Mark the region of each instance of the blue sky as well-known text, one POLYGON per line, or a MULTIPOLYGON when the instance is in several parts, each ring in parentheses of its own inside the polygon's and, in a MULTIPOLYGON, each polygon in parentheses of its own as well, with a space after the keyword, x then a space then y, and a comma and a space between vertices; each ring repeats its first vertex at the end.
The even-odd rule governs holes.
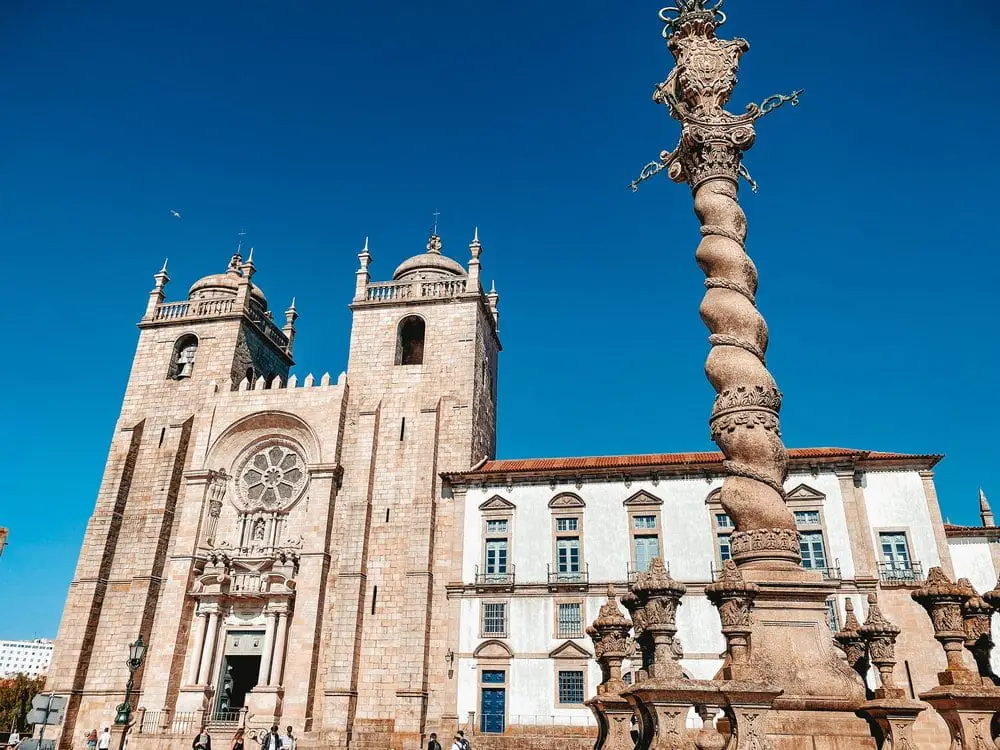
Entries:
MULTIPOLYGON (((199 276, 222 270, 245 226, 263 288, 279 313, 295 294, 301 315, 295 349, 299 375, 345 369, 357 251, 370 234, 374 276, 387 279, 400 260, 422 250, 436 208, 446 253, 465 263, 474 224, 480 227, 485 275, 501 293, 499 454, 508 457, 711 449, 706 421, 713 394, 702 373, 708 335, 697 315, 704 280, 692 257, 699 237, 688 190, 661 177, 633 195, 625 186, 645 163, 676 142, 677 128, 649 96, 671 66, 653 3, 537 2, 322 3, 306 2, 37 3, 13 0, 0 8, 0 244, 4 265, 0 286, 8 322, 0 452, 12 460, 0 501, 0 523, 12 531, 0 564, 0 596, 8 613, 0 637, 53 636, 100 478, 152 276, 169 255, 174 300, 199 276)), ((977 485, 1000 498, 996 425, 998 252, 995 198, 998 58, 992 52, 1000 11, 991 3, 866 3, 863 9, 829 1, 732 0, 726 33, 751 40, 732 107, 804 87, 802 106, 782 109, 760 123, 757 144, 745 160, 762 190, 742 193, 750 229, 748 247, 761 273, 759 304, 772 330, 769 364, 786 396, 782 418, 787 445, 946 453, 936 478, 944 513, 956 522, 975 522, 977 485)))

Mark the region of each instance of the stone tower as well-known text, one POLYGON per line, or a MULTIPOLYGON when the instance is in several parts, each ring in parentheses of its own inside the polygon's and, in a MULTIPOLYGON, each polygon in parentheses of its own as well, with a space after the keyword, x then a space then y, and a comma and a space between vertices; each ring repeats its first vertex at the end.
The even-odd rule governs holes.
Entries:
POLYGON ((339 651, 333 658, 325 714, 341 717, 333 722, 351 727, 352 747, 389 748, 388 731, 400 742, 417 748, 423 727, 438 728, 441 718, 454 722, 456 681, 449 673, 448 653, 457 642, 458 604, 447 600, 445 584, 461 580, 463 509, 442 496, 440 474, 454 467, 468 467, 495 454, 498 338, 495 290, 485 295, 479 281, 480 245, 477 232, 470 246, 469 270, 441 253, 441 238, 431 234, 426 252, 403 261, 389 282, 371 283, 369 270, 372 257, 366 244, 359 257, 348 370, 350 384, 342 461, 345 476, 339 502, 349 515, 342 530, 334 601, 359 601, 359 612, 333 611, 330 633, 334 643, 356 643, 354 652, 339 651))
MULTIPOLYGON (((136 352, 93 514, 89 521, 76 571, 70 586, 47 684, 49 689, 69 696, 66 726, 96 726, 114 716, 113 706, 121 700, 122 664, 128 645, 141 632, 148 640, 168 572, 168 560, 176 534, 175 522, 185 471, 190 468, 196 424, 208 414, 218 389, 230 390, 241 378, 285 378, 292 363, 290 340, 272 321, 263 292, 253 284, 254 263, 236 252, 224 273, 203 277, 191 287, 187 301, 165 304, 165 288, 169 280, 166 264, 157 274, 140 327, 136 352)), ((191 575, 191 558, 172 574, 191 575)), ((144 674, 140 671, 137 684, 141 691, 144 674)))
POLYGON ((109 724, 122 697, 127 647, 140 633, 149 644, 145 664, 135 677, 133 750, 166 737, 186 736, 205 720, 223 732, 240 724, 255 729, 275 723, 295 726, 301 747, 418 748, 427 733, 456 725, 456 683, 448 657, 458 640, 459 603, 447 599, 446 584, 461 580, 463 509, 442 491, 440 473, 462 471, 495 454, 498 294, 480 287, 478 235, 471 242, 468 269, 441 254, 441 240, 435 233, 422 253, 403 261, 389 282, 370 283, 367 242, 357 275, 348 370, 337 379, 289 376, 297 312, 293 301, 279 330, 253 277, 253 262, 236 253, 225 272, 199 279, 183 302, 165 302, 166 267, 155 276, 106 470, 63 615, 47 688, 70 698, 59 746, 82 746, 86 730, 109 724))

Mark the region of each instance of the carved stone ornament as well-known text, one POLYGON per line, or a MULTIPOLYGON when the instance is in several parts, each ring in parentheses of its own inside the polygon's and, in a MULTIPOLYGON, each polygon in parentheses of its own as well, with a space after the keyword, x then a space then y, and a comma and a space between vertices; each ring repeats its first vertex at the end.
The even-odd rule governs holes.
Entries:
POLYGON ((965 578, 956 583, 952 582, 940 567, 932 567, 929 572, 925 584, 911 593, 912 598, 924 607, 928 613, 935 631, 935 637, 943 646, 948 663, 947 672, 939 674, 939 681, 943 684, 967 683, 976 676, 971 674, 962 661, 962 649, 966 639, 965 626, 962 610, 966 602, 977 594, 965 578))
POLYGON ((607 602, 601 607, 598 616, 586 632, 594 644, 595 650, 595 657, 601 667, 602 673, 602 682, 597 689, 598 694, 617 693, 626 687, 621 672, 621 663, 628 653, 631 624, 621 611, 618 606, 613 586, 609 584, 607 594, 607 602))
POLYGON ((280 439, 271 439, 254 445, 245 455, 236 471, 238 495, 243 511, 266 510, 285 510, 297 501, 305 491, 308 480, 308 474, 300 449, 290 442, 280 439))
POLYGON ((875 593, 870 593, 868 597, 869 612, 865 623, 859 630, 861 636, 867 644, 871 662, 875 665, 878 670, 882 686, 876 693, 876 697, 903 698, 906 693, 895 684, 893 671, 896 663, 895 652, 895 641, 902 630, 887 619, 881 611, 875 593))
POLYGON ((702 239, 695 256, 706 277, 706 293, 699 310, 710 333, 710 349, 705 372, 717 395, 710 420, 710 436, 723 452, 725 477, 719 502, 736 526, 731 538, 734 559, 740 564, 749 561, 770 561, 784 566, 800 563, 800 548, 793 513, 785 506, 783 486, 789 462, 780 429, 781 394, 764 361, 769 337, 766 323, 756 306, 758 272, 745 250, 747 221, 737 199, 739 177, 749 178, 741 158, 755 141, 755 122, 787 101, 797 105, 799 92, 771 97, 759 106, 751 103, 741 115, 724 110, 735 88, 740 58, 750 49, 746 39, 722 40, 715 33, 725 19, 719 0, 677 0, 675 6, 660 10, 667 46, 676 63, 666 80, 655 88, 652 100, 667 107, 670 115, 681 123, 681 137, 674 151, 663 151, 658 162, 650 162, 632 187, 664 169, 675 182, 687 182, 693 191, 695 212, 701 223, 702 239))
POLYGON ((648 665, 650 677, 669 678, 682 676, 682 671, 677 661, 674 639, 677 631, 676 613, 686 589, 685 585, 672 579, 661 558, 657 557, 652 560, 647 570, 639 573, 631 587, 631 592, 638 601, 633 616, 641 619, 642 636, 638 636, 641 646, 646 638, 646 649, 652 639, 652 663, 648 665))
POLYGON ((995 644, 992 637, 992 622, 993 607, 982 597, 976 595, 966 601, 963 607, 963 621, 965 633, 965 646, 972 654, 976 662, 978 671, 980 676, 996 683, 998 678, 994 673, 991 666, 991 654, 995 644))
POLYGON ((834 640, 845 653, 848 664, 864 679, 867 674, 869 666, 867 645, 860 632, 861 626, 855 615, 853 601, 848 598, 845 602, 846 615, 844 623, 841 629, 833 635, 834 640))
POLYGON ((705 587, 705 592, 712 604, 718 608, 722 626, 722 630, 727 642, 728 659, 723 671, 727 679, 744 679, 750 676, 746 669, 749 663, 750 639, 753 623, 752 612, 753 602, 760 590, 757 584, 745 581, 734 561, 727 560, 717 581, 705 587))

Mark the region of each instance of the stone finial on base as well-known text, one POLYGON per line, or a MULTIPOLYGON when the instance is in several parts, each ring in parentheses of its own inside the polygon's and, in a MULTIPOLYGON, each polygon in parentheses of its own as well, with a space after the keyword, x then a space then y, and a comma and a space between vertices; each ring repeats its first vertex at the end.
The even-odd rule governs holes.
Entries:
POLYGON ((603 680, 597 688, 598 695, 609 693, 617 693, 625 687, 621 672, 621 663, 628 653, 628 634, 631 628, 631 623, 619 609, 613 586, 609 584, 607 594, 607 602, 602 606, 596 619, 586 630, 594 645, 596 659, 601 667, 603 680))
POLYGON ((889 621, 880 610, 876 594, 871 592, 868 596, 869 611, 865 623, 858 630, 867 646, 871 661, 876 667, 879 673, 881 685, 875 692, 876 698, 904 698, 905 692, 896 686, 893 673, 896 662, 895 653, 895 642, 902 629, 889 621))
POLYGON ((834 641, 845 653, 847 662, 864 680, 869 668, 868 652, 866 643, 860 632, 861 626, 855 615, 853 601, 848 598, 845 603, 846 614, 844 623, 840 630, 833 634, 834 641))
POLYGON ((650 678, 680 678, 684 675, 676 659, 676 648, 674 640, 677 632, 676 613, 686 589, 685 585, 672 579, 661 558, 657 557, 652 560, 647 570, 639 574, 631 587, 631 592, 638 602, 633 618, 640 617, 643 634, 647 635, 647 648, 651 638, 652 644, 651 663, 648 668, 650 678))
POLYGON ((760 590, 758 584, 745 582, 734 560, 729 560, 725 562, 720 578, 706 587, 705 592, 712 604, 718 608, 722 625, 722 632, 727 642, 727 662, 723 668, 723 674, 726 679, 752 679, 754 675, 749 672, 750 646, 750 635, 752 631, 752 613, 753 601, 760 590))
POLYGON ((976 595, 966 579, 961 579, 956 583, 952 582, 940 567, 931 567, 924 586, 912 591, 911 597, 924 607, 930 616, 935 633, 935 638, 942 644, 947 661, 946 671, 938 674, 939 685, 976 684, 981 679, 964 665, 962 657, 962 651, 966 638, 965 627, 962 610, 967 601, 976 595))

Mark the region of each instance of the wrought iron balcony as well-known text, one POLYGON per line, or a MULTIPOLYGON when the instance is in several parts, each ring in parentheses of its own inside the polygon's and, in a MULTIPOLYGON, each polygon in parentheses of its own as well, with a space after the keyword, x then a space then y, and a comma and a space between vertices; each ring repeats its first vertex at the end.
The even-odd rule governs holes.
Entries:
POLYGON ((550 589, 561 588, 573 588, 586 589, 589 584, 589 564, 585 564, 584 569, 577 571, 552 571, 551 565, 547 565, 547 576, 548 584, 550 589))
POLYGON ((481 573, 477 565, 475 569, 475 586, 480 589, 513 589, 515 581, 515 565, 510 565, 508 570, 501 572, 487 572, 481 573))
POLYGON ((880 579, 883 584, 900 586, 915 585, 922 583, 924 579, 922 563, 915 561, 894 561, 892 562, 882 562, 878 563, 880 579))

